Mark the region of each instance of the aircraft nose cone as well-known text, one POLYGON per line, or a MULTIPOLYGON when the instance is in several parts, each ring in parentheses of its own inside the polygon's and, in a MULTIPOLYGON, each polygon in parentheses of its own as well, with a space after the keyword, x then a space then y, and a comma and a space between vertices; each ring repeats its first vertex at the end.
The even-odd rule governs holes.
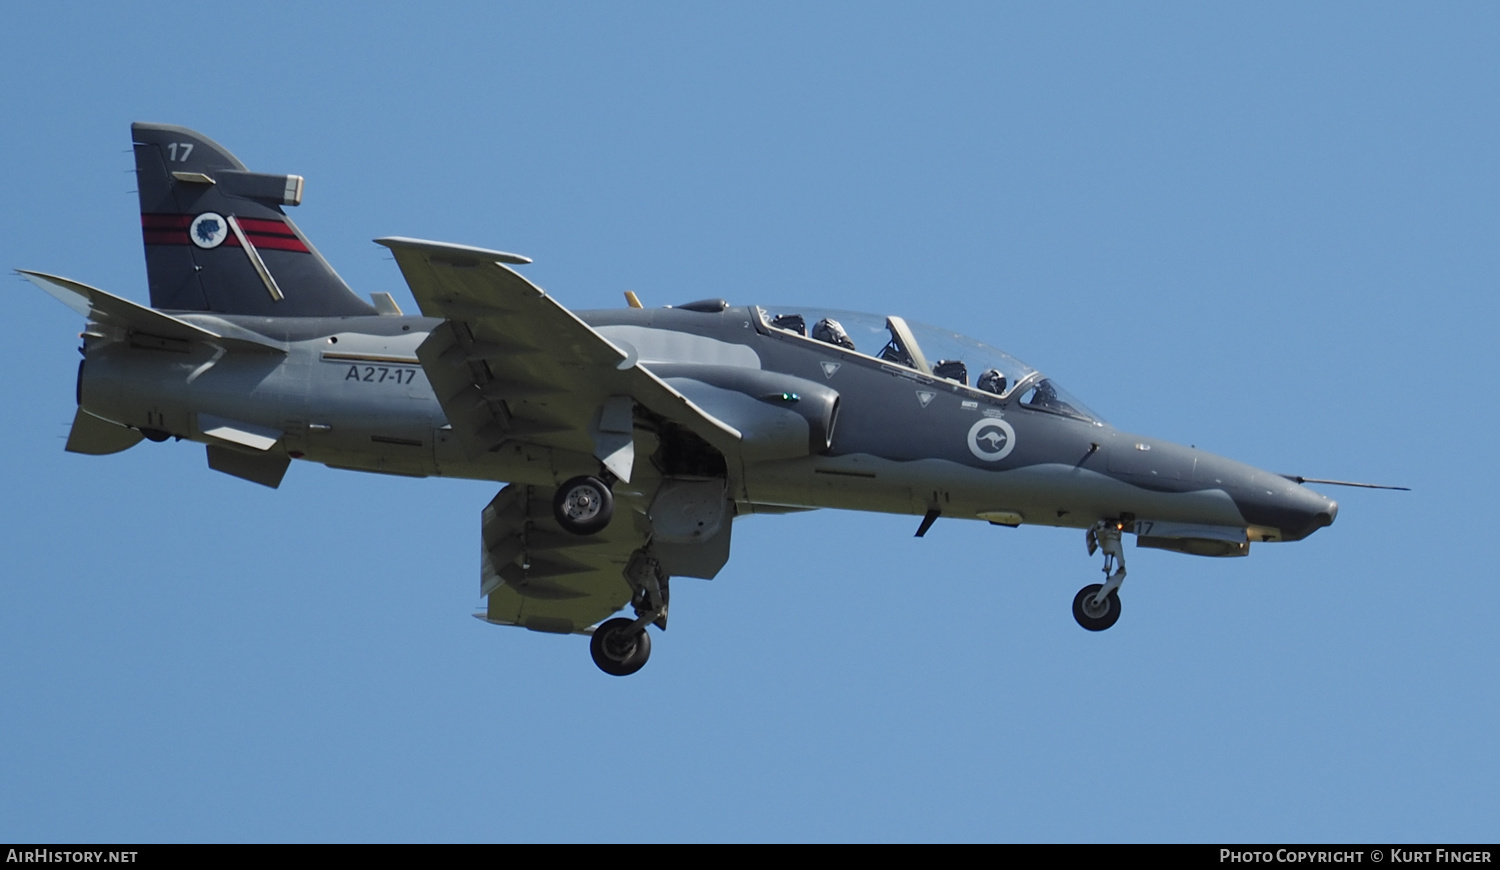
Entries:
POLYGON ((1246 519, 1253 524, 1278 529, 1287 541, 1300 540, 1333 523, 1339 508, 1336 502, 1307 487, 1270 473, 1251 471, 1237 498, 1246 519))
POLYGON ((1338 505, 1336 501, 1327 498, 1303 486, 1295 485, 1289 494, 1293 503, 1288 512, 1292 521, 1287 523, 1284 529, 1292 540, 1304 538, 1321 528, 1329 526, 1334 522, 1338 512, 1338 505))

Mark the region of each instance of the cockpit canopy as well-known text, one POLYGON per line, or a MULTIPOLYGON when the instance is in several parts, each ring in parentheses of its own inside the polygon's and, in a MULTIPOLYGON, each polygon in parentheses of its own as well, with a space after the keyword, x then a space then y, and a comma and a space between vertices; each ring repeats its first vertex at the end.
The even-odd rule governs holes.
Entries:
POLYGON ((752 309, 773 333, 789 334, 829 344, 881 361, 908 368, 939 380, 951 382, 968 389, 997 396, 1003 402, 1017 401, 1024 407, 1100 424, 1104 421, 1043 374, 1002 351, 957 333, 895 317, 854 312, 790 306, 752 309))

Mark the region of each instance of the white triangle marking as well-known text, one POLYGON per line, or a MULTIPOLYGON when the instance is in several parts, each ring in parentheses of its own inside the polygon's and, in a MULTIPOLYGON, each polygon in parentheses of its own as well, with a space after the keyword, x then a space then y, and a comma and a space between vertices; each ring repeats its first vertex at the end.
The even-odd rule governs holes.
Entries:
POLYGON ((935 392, 918 390, 916 394, 922 407, 926 408, 935 396, 935 392))
POLYGON ((839 369, 841 367, 841 363, 824 361, 820 363, 821 366, 825 375, 825 379, 830 379, 839 369))

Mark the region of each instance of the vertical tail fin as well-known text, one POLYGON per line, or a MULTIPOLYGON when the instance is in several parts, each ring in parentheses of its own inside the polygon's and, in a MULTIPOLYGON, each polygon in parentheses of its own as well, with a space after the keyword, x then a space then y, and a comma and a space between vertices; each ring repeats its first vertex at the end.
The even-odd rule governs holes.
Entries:
POLYGON ((132 128, 151 304, 158 309, 283 317, 373 315, 377 311, 356 296, 283 212, 282 206, 299 204, 302 193, 301 176, 252 173, 222 146, 194 131, 175 126, 135 123, 132 128))

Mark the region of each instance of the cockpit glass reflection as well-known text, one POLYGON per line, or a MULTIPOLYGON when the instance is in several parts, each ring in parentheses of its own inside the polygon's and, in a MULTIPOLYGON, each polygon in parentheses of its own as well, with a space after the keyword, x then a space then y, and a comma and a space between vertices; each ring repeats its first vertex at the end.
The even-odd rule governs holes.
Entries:
POLYGON ((1049 378, 1003 351, 958 333, 892 316, 788 306, 755 309, 766 326, 780 332, 830 344, 887 363, 918 371, 924 375, 998 397, 1024 408, 1102 424, 1102 419, 1049 378))

